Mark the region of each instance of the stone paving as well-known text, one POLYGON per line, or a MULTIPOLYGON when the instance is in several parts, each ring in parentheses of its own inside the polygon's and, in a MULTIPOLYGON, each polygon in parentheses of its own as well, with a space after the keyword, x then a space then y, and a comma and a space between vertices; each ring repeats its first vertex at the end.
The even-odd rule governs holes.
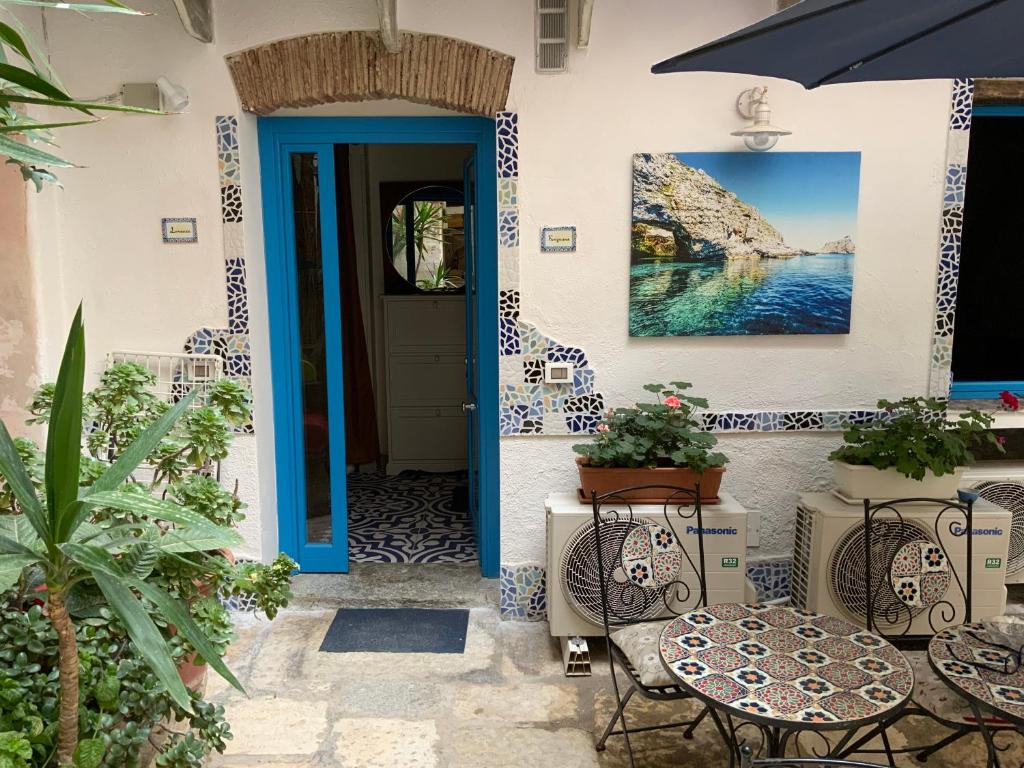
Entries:
MULTIPOLYGON (((414 569, 435 569, 425 581, 403 566, 362 566, 348 577, 298 576, 296 603, 273 622, 245 617, 239 620, 239 640, 230 648, 229 663, 247 689, 248 697, 229 688, 218 678, 210 678, 207 695, 225 704, 234 735, 227 752, 211 761, 214 766, 259 766, 267 768, 530 768, 609 768, 629 765, 620 740, 613 737, 606 752, 599 754, 593 748, 594 735, 614 710, 604 655, 596 651, 593 677, 564 678, 558 646, 549 636, 545 623, 501 622, 496 609, 497 585, 456 566, 409 566, 414 569), (367 605, 462 606, 471 610, 465 654, 320 653, 317 649, 338 607, 367 605)), ((726 766, 725 753, 710 722, 704 722, 689 742, 676 730, 634 736, 637 766, 726 766)), ((927 764, 939 768, 985 765, 980 737, 971 737, 933 757, 927 764)), ((657 705, 635 697, 628 710, 633 724, 663 721, 693 710, 694 704, 657 705)), ((907 719, 892 736, 893 746, 934 739, 935 727, 907 719)), ((1024 737, 1003 736, 1012 749, 1003 758, 1004 766, 1021 765, 1024 760, 1024 737)), ((900 766, 921 765, 909 757, 900 757, 900 766)))

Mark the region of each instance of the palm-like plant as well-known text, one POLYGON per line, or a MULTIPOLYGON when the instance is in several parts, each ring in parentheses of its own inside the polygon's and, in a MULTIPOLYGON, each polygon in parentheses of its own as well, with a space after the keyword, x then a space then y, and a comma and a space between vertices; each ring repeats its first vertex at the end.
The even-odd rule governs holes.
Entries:
POLYGON ((45 60, 10 10, 11 6, 30 7, 87 13, 114 13, 136 15, 146 15, 115 0, 105 0, 95 3, 63 2, 59 3, 48 0, 0 0, 0 9, 8 21, 0 21, 0 157, 6 156, 8 163, 18 166, 25 180, 33 182, 38 190, 44 182, 57 182, 51 167, 73 167, 73 163, 32 145, 38 143, 53 144, 52 129, 96 122, 91 113, 96 110, 158 114, 151 110, 100 102, 84 102, 75 99, 67 93, 45 60), (20 105, 37 105, 75 111, 89 118, 54 122, 40 122, 24 114, 20 105))
POLYGON ((188 607, 132 571, 141 546, 170 555, 237 545, 241 540, 236 532, 215 525, 202 516, 168 501, 126 490, 125 483, 191 403, 192 397, 184 398, 147 428, 89 488, 80 488, 85 348, 80 306, 72 323, 54 392, 46 445, 42 499, 36 491, 7 428, 0 422, 0 471, 16 499, 19 514, 0 516, 0 592, 12 587, 27 567, 40 569, 45 584, 47 613, 59 640, 60 701, 58 731, 57 765, 92 763, 84 755, 103 751, 102 740, 78 738, 78 658, 75 629, 66 604, 70 589, 83 582, 94 581, 155 674, 182 710, 191 711, 191 700, 172 659, 170 649, 149 614, 150 606, 157 611, 232 685, 242 688, 190 615, 188 607), (89 520, 95 507, 133 512, 128 522, 98 524, 89 520))

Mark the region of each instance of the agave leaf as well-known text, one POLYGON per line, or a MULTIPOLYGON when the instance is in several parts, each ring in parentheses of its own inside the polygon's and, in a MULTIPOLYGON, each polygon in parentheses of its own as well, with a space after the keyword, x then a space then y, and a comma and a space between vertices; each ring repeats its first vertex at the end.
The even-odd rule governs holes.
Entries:
POLYGON ((82 412, 85 356, 84 333, 81 316, 82 308, 80 304, 72 323, 54 390, 53 403, 47 438, 45 466, 45 484, 51 531, 55 542, 65 541, 77 509, 81 451, 82 412))
POLYGON ((11 487, 19 505, 38 536, 48 543, 52 541, 45 513, 37 496, 31 480, 14 443, 4 424, 0 421, 0 473, 11 487))
POLYGON ((47 165, 61 167, 74 167, 74 164, 56 156, 33 147, 4 135, 0 135, 0 154, 25 163, 36 165, 47 165))

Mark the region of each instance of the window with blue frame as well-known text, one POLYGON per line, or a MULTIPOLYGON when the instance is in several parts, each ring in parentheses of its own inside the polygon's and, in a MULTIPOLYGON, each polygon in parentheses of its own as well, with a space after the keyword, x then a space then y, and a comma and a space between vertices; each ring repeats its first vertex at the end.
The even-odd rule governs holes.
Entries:
POLYGON ((975 108, 972 120, 963 220, 961 254, 954 331, 952 365, 953 383, 951 397, 956 399, 995 398, 1002 391, 1024 392, 1024 324, 1017 312, 1024 289, 1024 174, 1024 107, 980 106, 975 108))

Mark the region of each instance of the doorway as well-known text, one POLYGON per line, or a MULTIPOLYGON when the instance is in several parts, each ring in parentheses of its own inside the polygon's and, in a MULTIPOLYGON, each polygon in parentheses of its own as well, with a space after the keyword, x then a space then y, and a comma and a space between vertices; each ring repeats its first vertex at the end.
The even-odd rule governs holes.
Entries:
POLYGON ((494 123, 484 118, 259 118, 272 370, 280 546, 308 572, 347 572, 350 562, 478 562, 485 577, 498 575, 497 356, 496 184, 494 123))

